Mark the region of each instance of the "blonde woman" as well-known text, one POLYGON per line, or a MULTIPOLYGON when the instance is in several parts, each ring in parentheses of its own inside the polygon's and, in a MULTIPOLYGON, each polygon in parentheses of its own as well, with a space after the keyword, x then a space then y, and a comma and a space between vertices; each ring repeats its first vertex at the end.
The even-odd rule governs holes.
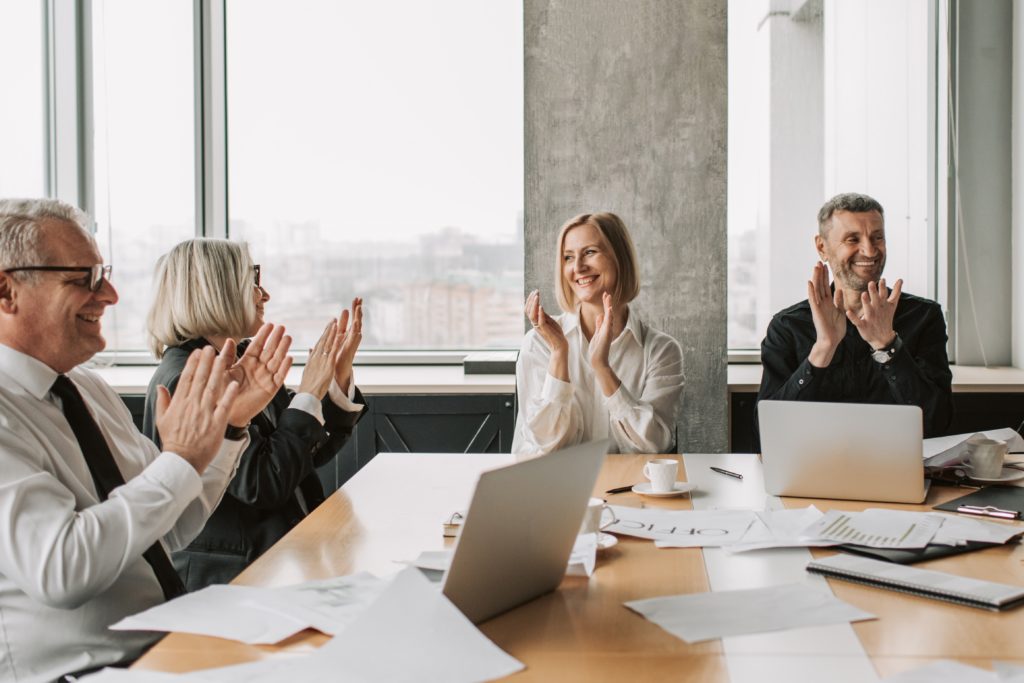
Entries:
MULTIPOLYGON (((362 303, 356 298, 351 311, 343 311, 339 320, 330 321, 310 355, 297 393, 281 388, 247 427, 251 442, 239 460, 238 470, 222 500, 199 536, 184 550, 174 554, 173 562, 190 592, 210 584, 228 582, 280 538, 325 498, 315 468, 328 463, 346 442, 365 409, 362 397, 354 385, 352 363, 361 338, 362 303)), ((178 245, 157 263, 155 300, 147 318, 152 350, 161 361, 147 392, 143 431, 159 445, 160 439, 153 422, 157 387, 163 385, 173 392, 189 353, 209 345, 219 349, 227 338, 242 339, 253 336, 263 324, 264 306, 270 297, 261 280, 261 267, 253 263, 246 245, 219 239, 192 239, 178 245)), ((239 344, 239 356, 246 345, 239 344)))
POLYGON ((602 438, 611 439, 610 452, 635 453, 665 453, 674 448, 675 420, 684 380, 681 348, 673 338, 646 325, 627 305, 639 294, 640 286, 636 252, 626 227, 617 215, 608 212, 577 215, 562 226, 558 236, 555 263, 555 294, 563 313, 553 317, 544 310, 537 290, 529 294, 524 312, 534 328, 526 334, 517 363, 517 386, 519 409, 512 449, 518 457, 534 457, 567 446, 602 438))

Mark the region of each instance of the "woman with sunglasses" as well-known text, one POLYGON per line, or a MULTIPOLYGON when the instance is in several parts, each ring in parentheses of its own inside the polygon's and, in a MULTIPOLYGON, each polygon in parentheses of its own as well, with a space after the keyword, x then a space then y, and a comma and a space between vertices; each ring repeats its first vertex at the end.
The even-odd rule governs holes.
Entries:
MULTIPOLYGON (((211 584, 228 582, 291 529, 325 498, 315 469, 329 462, 347 441, 366 407, 353 379, 353 360, 361 339, 362 301, 356 298, 350 311, 343 311, 339 320, 331 320, 313 349, 303 371, 298 393, 282 388, 247 427, 250 443, 239 460, 238 470, 223 499, 199 536, 184 550, 174 554, 173 561, 189 592, 211 584)), ((221 239, 190 239, 176 246, 158 261, 155 277, 155 298, 147 319, 151 348, 161 362, 148 387, 142 431, 160 445, 154 421, 157 386, 164 385, 173 393, 190 351, 210 345, 219 349, 227 338, 244 339, 253 336, 263 324, 264 306, 271 296, 261 284, 260 266, 253 263, 246 245, 221 239)), ((238 345, 240 358, 247 342, 238 345)))

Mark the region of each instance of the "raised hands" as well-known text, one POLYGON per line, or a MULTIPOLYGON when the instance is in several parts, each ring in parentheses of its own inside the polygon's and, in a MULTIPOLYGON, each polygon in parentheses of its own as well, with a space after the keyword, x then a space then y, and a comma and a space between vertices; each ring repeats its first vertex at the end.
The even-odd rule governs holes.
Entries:
POLYGON ((823 262, 815 263, 811 279, 807 284, 807 292, 816 334, 816 341, 809 355, 809 360, 815 367, 825 367, 829 365, 835 352, 846 333, 846 315, 843 290, 837 286, 834 295, 829 289, 828 269, 823 262))
POLYGON ((362 299, 357 297, 353 300, 351 313, 347 310, 343 310, 339 319, 333 319, 329 322, 317 343, 310 351, 298 392, 310 393, 319 400, 327 394, 332 380, 336 381, 343 392, 348 393, 353 371, 354 359, 361 341, 362 317, 362 299))
POLYGON ((568 366, 568 343, 560 324, 546 313, 541 305, 539 292, 535 289, 527 298, 524 311, 537 333, 549 348, 551 352, 548 372, 557 379, 564 381, 569 381, 568 366))
POLYGON ((595 330, 590 342, 590 360, 592 368, 605 396, 612 396, 622 383, 612 369, 609 360, 610 347, 615 333, 615 322, 612 304, 612 297, 608 292, 604 292, 602 296, 603 311, 596 319, 595 330))
POLYGON ((192 352, 179 379, 173 399, 165 386, 159 386, 157 390, 156 413, 156 424, 164 449, 176 453, 188 462, 201 474, 211 462, 224 438, 226 428, 239 392, 238 382, 230 381, 228 367, 235 357, 235 343, 228 339, 218 355, 211 346, 192 352))
POLYGON ((244 426, 267 405, 283 384, 293 360, 287 354, 291 343, 291 338, 285 334, 284 326, 265 323, 252 339, 246 351, 228 371, 231 376, 239 385, 238 395, 228 416, 229 424, 238 427, 244 426))
POLYGON ((861 308, 859 316, 849 310, 847 314, 848 318, 856 326, 861 337, 875 349, 882 349, 889 346, 893 341, 896 334, 892 325, 895 311, 898 303, 902 287, 902 279, 897 280, 890 294, 886 297, 886 283, 885 278, 881 278, 878 283, 869 282, 867 291, 861 294, 861 308))

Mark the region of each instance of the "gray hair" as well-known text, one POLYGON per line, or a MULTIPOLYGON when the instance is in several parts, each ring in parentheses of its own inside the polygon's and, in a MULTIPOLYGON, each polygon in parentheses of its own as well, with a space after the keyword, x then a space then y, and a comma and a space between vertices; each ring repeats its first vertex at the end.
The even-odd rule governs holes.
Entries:
POLYGON ((196 238, 180 243, 158 261, 154 278, 155 297, 147 318, 149 345, 156 357, 161 358, 166 349, 193 339, 224 335, 237 340, 248 336, 257 314, 253 289, 254 281, 254 264, 246 244, 213 238, 196 238))
MULTIPOLYGON (((44 252, 41 225, 45 221, 58 221, 73 225, 93 242, 92 234, 88 231, 89 218, 78 208, 55 199, 0 199, 0 270, 22 266, 49 265, 49 255, 44 252)), ((10 274, 21 281, 34 282, 40 277, 37 272, 26 271, 10 274)))
POLYGON ((831 220, 834 213, 838 211, 847 211, 857 213, 876 211, 884 218, 884 210, 878 201, 867 195, 855 193, 841 193, 828 200, 821 208, 818 213, 819 234, 825 238, 831 226, 831 220))

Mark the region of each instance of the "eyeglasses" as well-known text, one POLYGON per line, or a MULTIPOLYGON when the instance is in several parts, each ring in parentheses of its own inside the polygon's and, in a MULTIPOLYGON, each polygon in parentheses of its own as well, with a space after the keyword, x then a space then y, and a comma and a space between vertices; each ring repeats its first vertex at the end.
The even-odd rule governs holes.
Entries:
POLYGON ((254 286, 260 289, 261 285, 261 267, 258 263, 253 266, 254 276, 254 286))
POLYGON ((92 266, 83 266, 79 267, 71 266, 30 266, 11 268, 5 270, 9 273, 24 271, 72 272, 88 273, 89 277, 88 285, 88 289, 93 292, 98 291, 104 281, 109 282, 112 274, 112 265, 97 264, 92 266))

